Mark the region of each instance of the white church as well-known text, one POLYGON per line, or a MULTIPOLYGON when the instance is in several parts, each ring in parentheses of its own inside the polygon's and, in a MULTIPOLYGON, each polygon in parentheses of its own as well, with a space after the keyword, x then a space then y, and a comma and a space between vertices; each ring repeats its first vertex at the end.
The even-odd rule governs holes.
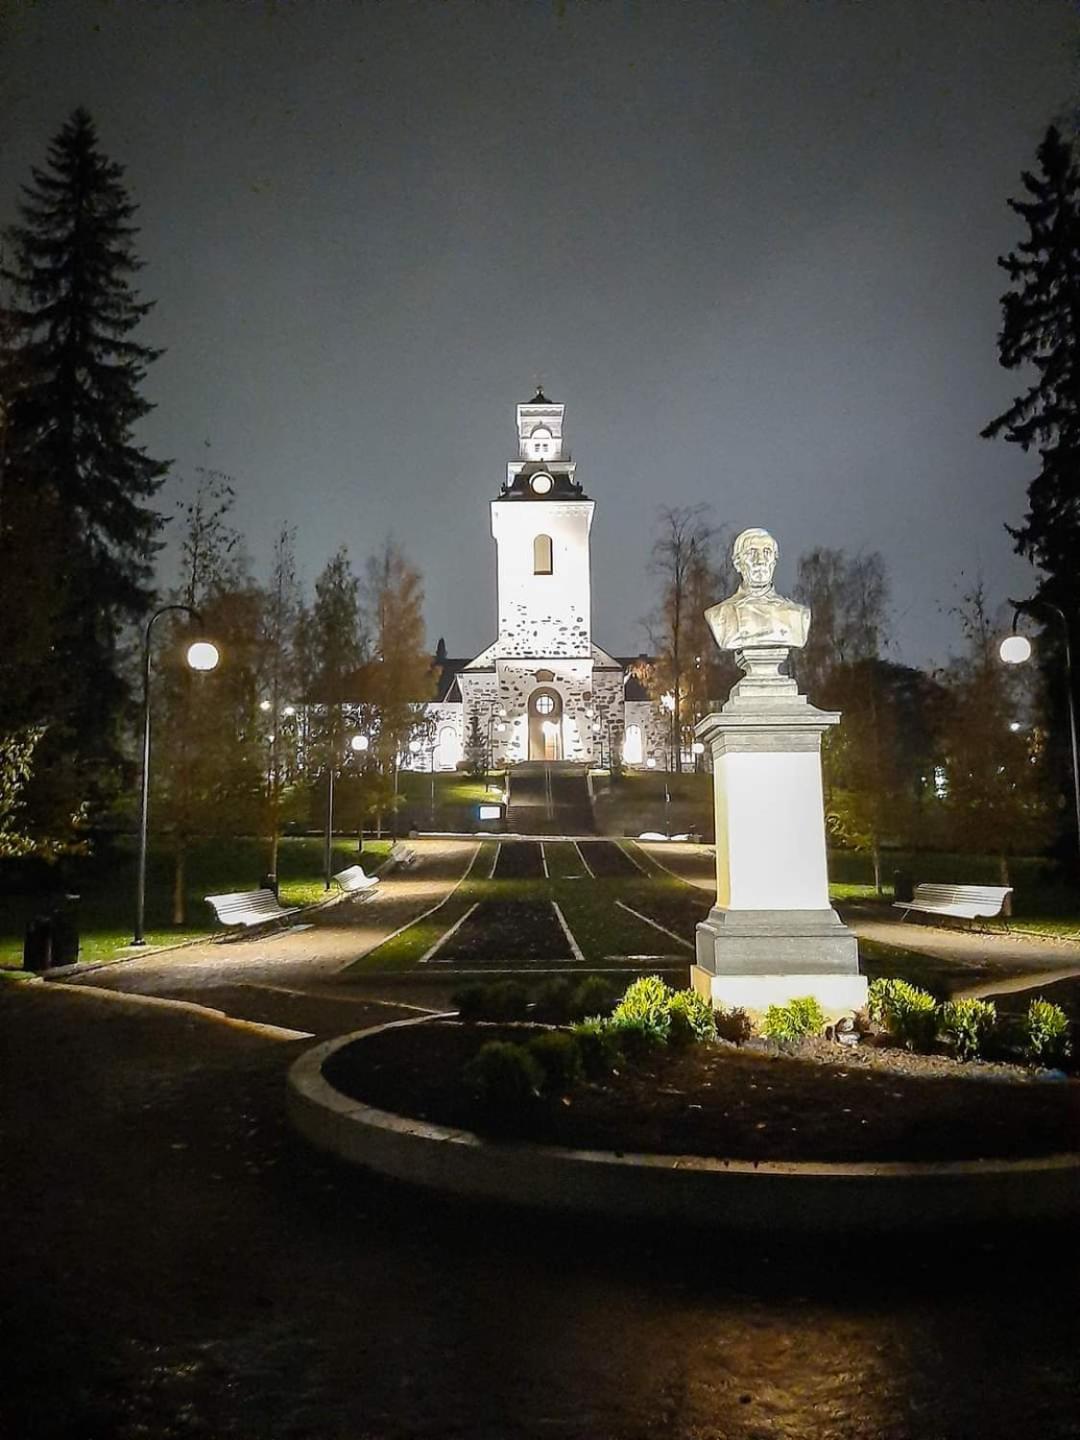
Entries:
POLYGON ((595 502, 585 494, 564 444, 564 404, 553 403, 539 390, 529 402, 517 405, 517 457, 507 463, 506 478, 497 497, 491 501, 491 531, 496 544, 498 625, 496 640, 472 660, 456 661, 440 656, 440 698, 427 706, 436 739, 432 760, 420 753, 411 758, 418 768, 453 769, 463 757, 470 737, 480 736, 494 768, 530 761, 560 761, 606 767, 617 753, 627 767, 667 767, 669 739, 666 711, 648 698, 626 660, 617 659, 592 641, 590 538, 595 502))

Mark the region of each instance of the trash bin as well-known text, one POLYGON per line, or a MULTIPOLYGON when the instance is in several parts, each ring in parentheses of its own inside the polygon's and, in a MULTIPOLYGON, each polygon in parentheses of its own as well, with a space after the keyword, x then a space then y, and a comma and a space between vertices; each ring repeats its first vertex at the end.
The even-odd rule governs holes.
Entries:
POLYGON ((278 897, 279 889, 279 882, 276 872, 268 872, 263 875, 260 885, 261 889, 272 891, 275 897, 278 897))
POLYGON ((893 888, 895 900, 904 902, 913 900, 914 886, 913 877, 910 872, 899 870, 893 872, 893 888))
POLYGON ((80 947, 79 920, 78 906, 80 895, 67 893, 55 902, 51 918, 52 928, 52 966, 57 967, 78 963, 80 947))
POLYGON ((47 970, 53 966, 53 921, 51 916, 39 915, 29 920, 25 932, 23 966, 25 970, 39 972, 47 970))

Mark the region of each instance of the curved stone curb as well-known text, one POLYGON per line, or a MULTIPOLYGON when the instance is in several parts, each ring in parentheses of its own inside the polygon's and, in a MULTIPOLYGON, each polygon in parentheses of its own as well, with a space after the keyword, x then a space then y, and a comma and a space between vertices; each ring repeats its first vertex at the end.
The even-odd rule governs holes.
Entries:
POLYGON ((337 1092, 322 1076, 326 1059, 346 1045, 389 1029, 428 1023, 430 1016, 368 1028, 315 1046, 296 1059, 288 1074, 287 1114, 294 1127, 316 1146, 397 1180, 478 1199, 628 1219, 675 1220, 749 1230, 826 1232, 859 1229, 924 1229, 949 1225, 1058 1219, 1080 1212, 1080 1153, 1016 1161, 836 1163, 724 1161, 701 1157, 585 1151, 520 1142, 490 1142, 474 1134, 379 1110, 337 1092))

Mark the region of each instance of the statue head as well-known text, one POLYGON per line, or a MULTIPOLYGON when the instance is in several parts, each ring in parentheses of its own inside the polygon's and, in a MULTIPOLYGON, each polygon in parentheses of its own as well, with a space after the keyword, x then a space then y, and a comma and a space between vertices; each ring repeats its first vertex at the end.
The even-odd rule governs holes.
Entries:
POLYGON ((758 528, 750 528, 740 533, 734 541, 732 556, 734 565, 744 584, 749 590, 761 592, 770 588, 779 554, 778 544, 768 531, 758 528))

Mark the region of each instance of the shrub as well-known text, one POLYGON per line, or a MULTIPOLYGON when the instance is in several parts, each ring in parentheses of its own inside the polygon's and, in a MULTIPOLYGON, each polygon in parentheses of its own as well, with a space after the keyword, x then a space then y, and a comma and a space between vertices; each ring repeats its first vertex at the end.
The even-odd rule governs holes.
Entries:
POLYGON ((573 1028, 573 1033, 577 1040, 579 1054, 585 1074, 592 1079, 599 1079, 608 1075, 618 1066, 621 1056, 617 1032, 614 1028, 598 1016, 579 1021, 573 1028))
POLYGON ((763 1032, 768 1038, 778 1042, 789 1043, 798 1042, 813 1035, 820 1034, 825 1024, 825 1015, 818 1001, 812 996, 794 998, 784 1006, 769 1006, 762 1026, 763 1032))
POLYGON ((997 1021, 996 1007, 990 1002, 969 998, 949 1002, 942 1006, 939 1017, 941 1030, 954 1049, 958 1059, 966 1061, 978 1057, 984 1053, 997 1021))
POLYGON ((885 1028, 893 1038, 910 1050, 926 1051, 932 1048, 937 1034, 939 1016, 937 1003, 929 993, 900 979, 874 980, 869 988, 868 1007, 871 1019, 885 1028))
POLYGON ((561 1095, 566 1093, 583 1079, 583 1065, 576 1036, 572 1033, 561 1031, 552 1031, 536 1036, 528 1042, 526 1049, 543 1071, 542 1089, 547 1093, 561 1095))
POLYGON ((673 991, 656 975, 640 978, 630 984, 613 1012, 613 1020, 621 1027, 627 1022, 637 1022, 652 1032, 657 1043, 666 1043, 669 1034, 671 1019, 670 1010, 673 991))
POLYGON ((716 1033, 719 1038, 737 1045, 742 1045, 750 1039, 753 1033, 753 1025, 745 1010, 740 1007, 727 1008, 719 1007, 714 1013, 714 1021, 716 1033))
POLYGON ((672 1044, 682 1045, 715 1039, 717 1031, 712 1005, 692 989, 676 991, 671 997, 669 1008, 669 1039, 672 1044))
POLYGON ((1022 1021, 1021 1030, 1021 1054, 1030 1063, 1050 1067, 1060 1067, 1071 1053, 1068 1018, 1063 1010, 1057 1005, 1040 998, 1032 1000, 1022 1021))
POLYGON ((462 1078, 465 1087, 484 1110, 503 1114, 522 1111, 533 1103, 543 1083, 544 1074, 537 1059, 522 1046, 502 1041, 488 1041, 464 1067, 462 1078))
POLYGON ((655 1050, 666 1043, 666 1031, 662 1031, 642 1016, 619 1016, 618 1010, 608 1023, 607 1028, 626 1061, 631 1064, 643 1064, 655 1050))
POLYGON ((496 1021, 508 1021, 524 1019, 528 1005, 528 995, 524 986, 518 981, 510 979, 501 981, 487 987, 487 1014, 485 1018, 496 1021))
POLYGON ((571 981, 563 977, 554 977, 542 983, 535 993, 534 1002, 536 1017, 557 1024, 567 1022, 573 1015, 574 990, 571 981))
POLYGON ((458 1009, 460 1018, 463 1022, 472 1023, 486 1018, 488 1007, 488 987, 476 983, 459 988, 452 994, 452 1002, 458 1009))
POLYGON ((609 981, 598 975, 591 975, 584 978, 575 990, 572 1003, 571 1013, 575 1018, 610 1015, 618 999, 617 991, 609 981))

